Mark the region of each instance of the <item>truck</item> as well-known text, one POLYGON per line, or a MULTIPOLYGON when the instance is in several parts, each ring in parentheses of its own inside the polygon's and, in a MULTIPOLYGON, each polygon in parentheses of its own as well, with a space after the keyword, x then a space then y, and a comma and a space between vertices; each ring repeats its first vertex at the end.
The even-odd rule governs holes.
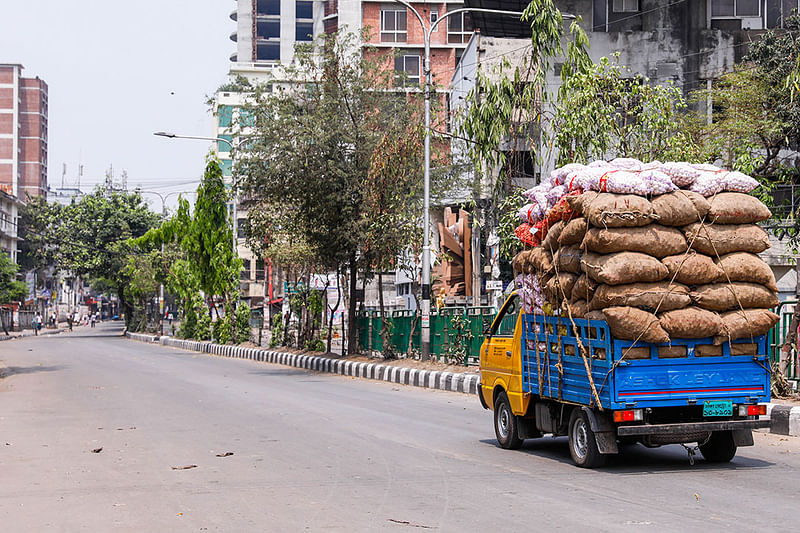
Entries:
POLYGON ((708 462, 727 462, 733 460, 739 446, 753 446, 753 429, 768 427, 769 420, 763 418, 770 395, 770 369, 765 335, 713 344, 713 338, 673 339, 669 344, 653 344, 613 338, 606 321, 525 313, 517 292, 511 293, 487 329, 480 353, 478 397, 483 407, 493 411, 495 435, 501 448, 518 449, 525 439, 567 435, 570 455, 577 467, 594 468, 604 465, 610 455, 619 453, 621 445, 640 443, 650 448, 674 443, 686 446, 692 465, 697 449, 708 462))

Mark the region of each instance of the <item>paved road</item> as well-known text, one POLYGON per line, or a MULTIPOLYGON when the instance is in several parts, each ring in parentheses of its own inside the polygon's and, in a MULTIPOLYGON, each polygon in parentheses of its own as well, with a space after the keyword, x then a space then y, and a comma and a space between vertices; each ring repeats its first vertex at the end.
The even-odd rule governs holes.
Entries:
POLYGON ((684 450, 676 445, 651 451, 636 445, 599 472, 572 467, 564 439, 528 441, 522 451, 503 451, 495 445, 490 415, 470 396, 313 373, 261 363, 219 358, 134 342, 110 335, 121 332, 112 324, 93 329, 84 328, 67 335, 0 342, 0 437, 0 529, 4 531, 426 531, 577 531, 718 531, 795 530, 800 510, 800 438, 757 434, 755 447, 743 449, 731 465, 688 464, 684 450))

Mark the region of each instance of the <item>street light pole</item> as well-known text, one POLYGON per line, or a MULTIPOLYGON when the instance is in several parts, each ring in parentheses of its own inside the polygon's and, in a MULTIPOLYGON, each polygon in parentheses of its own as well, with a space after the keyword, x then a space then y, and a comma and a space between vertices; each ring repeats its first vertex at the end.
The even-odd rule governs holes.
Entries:
POLYGON ((424 220, 423 224, 422 291, 421 314, 421 356, 424 361, 430 359, 430 320, 431 286, 430 280, 431 270, 430 224, 430 154, 431 119, 430 114, 431 84, 430 41, 432 32, 436 29, 441 22, 451 16, 467 12, 480 12, 521 17, 523 12, 476 8, 462 8, 446 12, 428 27, 419 12, 406 0, 397 0, 414 14, 420 23, 424 39, 423 73, 425 78, 424 95, 424 196, 423 200, 424 220))
MULTIPOLYGON (((202 140, 219 142, 223 142, 229 145, 230 149, 233 150, 234 146, 232 142, 226 139, 218 137, 191 136, 185 135, 181 135, 168 132, 161 131, 153 133, 154 135, 173 139, 181 139, 202 140)), ((237 223, 237 204, 238 196, 235 188, 232 183, 233 198, 232 207, 232 244, 234 255, 237 255, 238 251, 237 246, 237 236, 238 232, 237 223)))

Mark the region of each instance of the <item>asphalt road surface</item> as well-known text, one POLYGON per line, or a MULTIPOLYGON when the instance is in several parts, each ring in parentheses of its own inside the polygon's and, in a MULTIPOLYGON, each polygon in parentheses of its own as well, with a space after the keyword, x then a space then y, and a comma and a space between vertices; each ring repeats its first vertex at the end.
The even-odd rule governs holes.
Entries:
POLYGON ((70 334, 0 342, 0 490, 0 530, 5 531, 408 531, 796 531, 800 509, 800 439, 758 433, 755 447, 742 449, 730 465, 688 464, 686 452, 679 445, 650 450, 638 445, 627 448, 605 468, 594 472, 572 466, 564 438, 529 440, 521 451, 504 451, 495 444, 491 416, 472 396, 393 385, 242 360, 225 359, 125 340, 118 324, 101 324, 97 329, 81 328, 70 334))

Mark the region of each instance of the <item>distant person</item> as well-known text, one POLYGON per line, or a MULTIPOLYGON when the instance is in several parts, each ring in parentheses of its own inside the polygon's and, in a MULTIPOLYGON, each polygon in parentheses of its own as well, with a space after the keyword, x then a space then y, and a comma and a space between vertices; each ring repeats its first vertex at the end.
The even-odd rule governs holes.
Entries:
POLYGON ((95 327, 96 317, 96 313, 92 313, 90 317, 90 324, 93 329, 95 327))
POLYGON ((33 327, 35 335, 38 335, 40 330, 42 326, 42 318, 41 314, 37 311, 34 317, 33 323, 33 327))
POLYGON ((71 313, 69 313, 67 314, 67 318, 68 328, 71 333, 73 330, 73 316, 75 316, 71 313))

